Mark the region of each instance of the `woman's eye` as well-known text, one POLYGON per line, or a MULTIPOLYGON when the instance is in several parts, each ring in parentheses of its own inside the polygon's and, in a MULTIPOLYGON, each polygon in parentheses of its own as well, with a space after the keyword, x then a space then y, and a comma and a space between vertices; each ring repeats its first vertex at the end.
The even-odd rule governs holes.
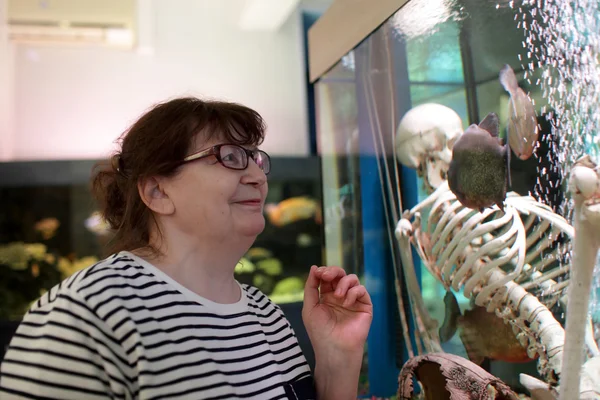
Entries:
POLYGON ((235 164, 239 162, 240 162, 240 158, 237 154, 233 153, 230 153, 222 157, 223 162, 226 162, 231 164, 235 164))

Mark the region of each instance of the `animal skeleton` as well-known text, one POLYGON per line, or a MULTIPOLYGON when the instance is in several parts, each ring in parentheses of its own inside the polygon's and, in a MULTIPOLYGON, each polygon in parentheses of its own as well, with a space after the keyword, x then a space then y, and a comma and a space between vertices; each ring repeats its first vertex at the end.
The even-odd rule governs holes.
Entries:
MULTIPOLYGON (((574 238, 575 230, 565 219, 532 197, 509 193, 505 202, 505 213, 501 212, 496 206, 481 213, 461 206, 445 181, 422 202, 410 210, 404 212, 396 227, 395 233, 400 249, 403 272, 416 325, 417 345, 421 340, 426 352, 441 352, 437 328, 437 322, 429 316, 419 289, 411 253, 411 245, 415 248, 424 266, 446 289, 463 290, 465 296, 513 326, 516 337, 526 349, 530 357, 539 356, 538 370, 545 383, 522 373, 521 382, 537 399, 553 399, 557 397, 559 383, 572 393, 579 393, 579 398, 600 398, 600 354, 588 320, 585 341, 589 359, 584 365, 580 376, 581 360, 577 356, 567 371, 563 369, 563 353, 567 361, 571 358, 565 350, 571 342, 575 354, 582 347, 588 298, 584 296, 585 309, 572 310, 573 299, 568 304, 567 318, 577 327, 565 346, 565 331, 550 310, 560 298, 565 299, 565 289, 570 283, 569 270, 579 270, 578 257, 576 252, 573 266, 556 266, 556 262, 564 255, 566 248, 556 242, 561 234, 570 240, 574 238)), ((576 215, 585 216, 586 236, 595 238, 595 242, 586 249, 594 261, 600 237, 600 175, 597 168, 587 157, 580 160, 573 170, 572 191, 581 198, 577 205, 580 211, 576 215)), ((430 157, 420 157, 424 161, 441 162, 430 157)), ((406 331, 405 338, 411 337, 406 331)))

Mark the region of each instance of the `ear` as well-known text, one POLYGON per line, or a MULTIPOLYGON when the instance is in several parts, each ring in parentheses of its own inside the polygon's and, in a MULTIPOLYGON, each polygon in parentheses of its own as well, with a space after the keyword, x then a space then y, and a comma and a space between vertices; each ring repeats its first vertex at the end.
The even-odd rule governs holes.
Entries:
POLYGON ((150 177, 152 178, 147 178, 138 182, 138 191, 141 198, 148 208, 157 214, 168 215, 172 214, 175 210, 175 206, 171 198, 170 198, 165 190, 164 180, 156 177, 150 177))

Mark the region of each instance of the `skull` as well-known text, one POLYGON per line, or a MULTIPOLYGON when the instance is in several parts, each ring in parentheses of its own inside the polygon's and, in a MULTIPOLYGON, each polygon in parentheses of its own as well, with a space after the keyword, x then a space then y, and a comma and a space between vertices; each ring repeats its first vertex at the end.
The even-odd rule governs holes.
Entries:
POLYGON ((417 106, 408 111, 401 120, 396 133, 396 154, 399 162, 405 166, 416 169, 418 176, 422 178, 425 190, 429 193, 433 192, 439 185, 447 179, 447 173, 452 156, 452 147, 463 131, 462 121, 459 115, 452 109, 443 105, 434 103, 427 103, 417 106))

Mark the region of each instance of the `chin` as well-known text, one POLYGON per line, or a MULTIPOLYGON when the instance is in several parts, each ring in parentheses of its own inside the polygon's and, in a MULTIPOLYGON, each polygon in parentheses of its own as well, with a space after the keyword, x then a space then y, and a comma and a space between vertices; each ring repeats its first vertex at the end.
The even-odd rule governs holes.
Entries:
POLYGON ((243 234, 247 236, 258 236, 264 230, 265 226, 265 219, 261 215, 261 218, 254 221, 248 221, 239 229, 243 234))

